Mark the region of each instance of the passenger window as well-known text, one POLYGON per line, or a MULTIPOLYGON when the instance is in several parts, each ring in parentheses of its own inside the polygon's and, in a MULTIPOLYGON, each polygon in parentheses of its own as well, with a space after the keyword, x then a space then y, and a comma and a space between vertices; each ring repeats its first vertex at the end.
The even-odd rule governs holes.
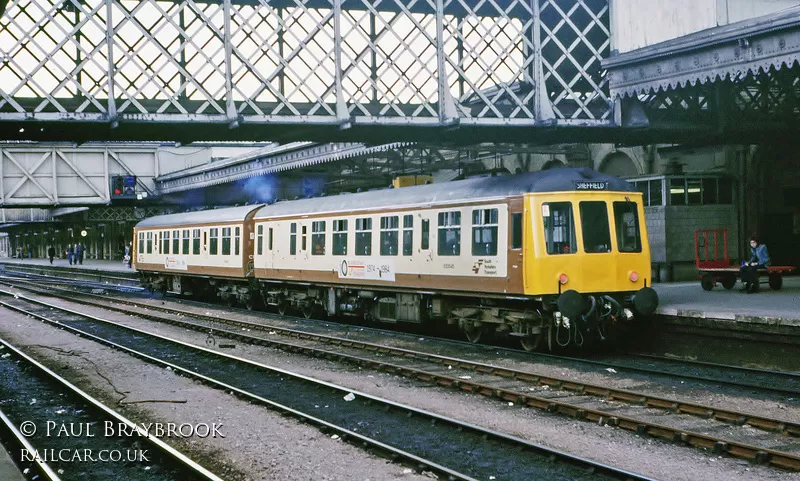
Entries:
POLYGON ((367 256, 371 255, 372 229, 372 218, 360 218, 356 220, 355 249, 355 255, 362 255, 367 256))
POLYGON ((169 249, 170 243, 170 232, 168 231, 163 231, 162 234, 161 253, 164 254, 168 254, 170 253, 169 249))
POLYGON ((183 230, 182 235, 182 254, 184 255, 188 255, 189 253, 190 236, 189 238, 190 231, 189 230, 183 230))
POLYGON ((263 230, 264 226, 262 225, 258 225, 257 228, 257 254, 262 256, 263 252, 263 230))
POLYGON ((438 255, 443 256, 456 256, 460 255, 460 221, 461 213, 456 210, 451 212, 443 212, 438 214, 438 255))
POLYGON ((575 253, 577 249, 573 214, 570 202, 558 202, 556 203, 546 203, 542 205, 542 215, 544 226, 544 230, 547 253, 553 255, 575 253))
POLYGON ((234 254, 238 256, 240 253, 240 227, 236 227, 234 231, 234 254))
POLYGON ((192 251, 193 255, 200 255, 200 246, 201 242, 200 233, 200 229, 192 229, 192 251))
POLYGON ((523 230, 522 227, 522 213, 515 213, 511 215, 512 228, 511 237, 511 249, 521 249, 522 247, 523 230))
POLYGON ((222 228, 222 255, 231 255, 231 227, 222 228))
POLYGON ((176 230, 175 229, 172 233, 172 253, 175 254, 179 254, 180 252, 180 231, 176 230))
POLYGON ((347 240, 348 220, 335 220, 333 226, 333 255, 347 255, 347 240))
POLYGON ((141 255, 145 253, 145 243, 144 238, 145 240, 145 235, 143 232, 139 232, 138 237, 138 251, 141 255))
POLYGON ((381 229, 380 236, 380 255, 385 256, 394 256, 398 255, 398 242, 399 238, 398 234, 399 224, 399 216, 389 216, 387 217, 381 217, 380 222, 381 223, 380 228, 381 229))
POLYGON ((297 239, 297 223, 292 223, 290 227, 290 255, 296 255, 297 239))
POLYGON ((311 241, 312 245, 312 255, 325 255, 325 245, 326 225, 326 221, 316 221, 312 223, 312 237, 311 241))
POLYGON ((584 201, 579 204, 584 247, 585 253, 604 253, 611 252, 611 244, 609 222, 606 202, 600 201, 584 201))
POLYGON ((268 248, 270 251, 273 250, 273 228, 269 228, 268 231, 268 248))
POLYGON ((498 209, 481 209, 472 211, 472 222, 473 226, 472 231, 473 242, 472 243, 472 256, 497 256, 498 215, 498 209))
POLYGON ((429 229, 430 231, 429 223, 430 223, 429 219, 422 219, 421 224, 421 250, 429 250, 429 229))
POLYGON ((152 232, 148 232, 146 233, 147 237, 147 254, 152 254, 153 250, 153 234, 152 232))
POLYGON ((632 202, 614 202, 614 212, 617 237, 618 250, 621 252, 642 252, 642 246, 638 221, 638 208, 636 203, 632 202))
POLYGON ((405 215, 403 218, 403 256, 411 256, 413 253, 413 215, 405 215))
POLYGON ((218 242, 219 232, 218 228, 211 228, 209 231, 209 240, 210 238, 209 253, 211 255, 217 255, 218 251, 218 242))
POLYGON ((307 249, 307 226, 302 224, 301 229, 302 234, 301 239, 301 252, 305 252, 307 249))

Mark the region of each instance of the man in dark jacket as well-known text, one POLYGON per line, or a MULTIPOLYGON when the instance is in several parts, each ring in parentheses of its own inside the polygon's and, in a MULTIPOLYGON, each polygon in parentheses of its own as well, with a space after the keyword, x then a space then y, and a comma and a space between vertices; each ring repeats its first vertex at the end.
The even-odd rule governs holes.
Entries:
POLYGON ((55 254, 55 249, 53 245, 51 244, 48 248, 47 252, 51 266, 53 263, 53 262, 55 254))
POLYGON ((750 239, 751 253, 750 259, 743 264, 740 270, 741 279, 744 285, 743 290, 749 293, 753 293, 758 292, 759 288, 758 274, 758 270, 769 267, 771 263, 766 245, 760 243, 755 236, 750 239))

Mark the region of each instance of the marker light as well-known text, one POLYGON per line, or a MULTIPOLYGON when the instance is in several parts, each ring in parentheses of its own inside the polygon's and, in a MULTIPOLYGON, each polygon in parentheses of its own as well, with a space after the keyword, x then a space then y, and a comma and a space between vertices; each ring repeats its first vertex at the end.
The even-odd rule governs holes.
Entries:
POLYGON ((562 284, 562 285, 567 283, 568 281, 568 277, 567 275, 562 273, 559 277, 559 283, 562 284))
POLYGON ((635 282, 638 281, 639 277, 637 272, 635 271, 631 271, 629 275, 629 278, 631 282, 635 282))

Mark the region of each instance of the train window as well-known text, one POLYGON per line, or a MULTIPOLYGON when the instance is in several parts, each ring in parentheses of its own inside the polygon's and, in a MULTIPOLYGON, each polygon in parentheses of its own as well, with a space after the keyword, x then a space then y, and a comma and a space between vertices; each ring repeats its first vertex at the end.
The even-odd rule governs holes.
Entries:
POLYGON ((270 251, 273 250, 273 228, 269 228, 268 231, 268 248, 270 251))
POLYGON ((222 244, 221 255, 231 255, 231 227, 227 227, 222 229, 222 244))
POLYGON ((153 232, 147 232, 147 254, 151 254, 153 251, 153 232))
POLYGON ((637 205, 633 202, 614 202, 614 211, 618 249, 621 252, 642 252, 642 246, 638 221, 638 210, 637 205))
POLYGON ((296 255, 297 241, 297 223, 291 223, 290 230, 290 255, 296 255))
POLYGON ((301 252, 305 252, 307 249, 307 226, 302 224, 301 229, 302 234, 301 239, 301 252))
POLYGON ((209 231, 209 238, 210 242, 209 247, 209 255, 218 255, 218 246, 219 228, 210 228, 209 231))
POLYGON ((372 218, 361 218, 356 219, 355 250, 355 255, 371 255, 372 239, 372 218))
POLYGON ((172 233, 172 253, 175 254, 179 254, 180 252, 180 231, 176 230, 175 229, 172 233))
POLYGON ((257 228, 257 254, 262 256, 263 252, 263 230, 264 226, 262 225, 258 225, 257 228))
POLYGON ((333 255, 347 255, 347 240, 348 220, 335 220, 333 223, 333 249, 332 251, 333 255))
POLYGON ((139 254, 143 254, 145 253, 145 249, 144 232, 139 232, 138 239, 138 250, 139 254))
POLYGON ((478 209, 472 211, 472 225, 473 223, 472 234, 473 239, 472 246, 472 255, 477 256, 493 256, 497 255, 498 219, 498 209, 478 209))
POLYGON ((429 250, 429 233, 430 229, 429 225, 430 223, 429 219, 422 219, 421 224, 421 250, 429 250))
POLYGON ((182 254, 184 255, 188 255, 189 253, 189 248, 190 240, 189 236, 190 232, 189 230, 183 230, 182 241, 182 254))
POLYGON ((399 216, 388 216, 380 218, 380 255, 385 256, 394 256, 398 255, 398 242, 399 238, 398 234, 399 224, 399 216))
POLYGON ((438 255, 443 256, 456 256, 460 255, 460 234, 461 236, 460 221, 461 213, 457 211, 443 212, 438 214, 438 255))
POLYGON ((241 237, 240 227, 236 227, 234 231, 234 254, 238 256, 240 253, 240 235, 241 237))
POLYGON ((574 221, 571 202, 557 202, 555 203, 544 203, 542 206, 542 215, 544 227, 545 240, 548 254, 554 255, 575 253, 577 250, 574 221))
POLYGON ((312 236, 311 240, 312 248, 312 255, 325 255, 325 245, 326 225, 326 221, 316 221, 312 223, 312 236))
POLYGON ((403 218, 403 256, 409 256, 413 254, 413 215, 405 215, 403 218))
POLYGON ((611 252, 611 243, 609 222, 606 202, 602 201, 582 201, 579 205, 584 247, 584 251, 588 253, 604 253, 611 252))
POLYGON ((170 246, 170 231, 164 231, 163 230, 162 235, 161 254, 169 254, 170 252, 169 248, 170 246))
POLYGON ((196 255, 200 255, 200 229, 192 229, 192 254, 196 255))
POLYGON ((523 235, 522 222, 522 213, 513 213, 511 216, 512 229, 511 236, 511 249, 522 249, 522 239, 523 235))

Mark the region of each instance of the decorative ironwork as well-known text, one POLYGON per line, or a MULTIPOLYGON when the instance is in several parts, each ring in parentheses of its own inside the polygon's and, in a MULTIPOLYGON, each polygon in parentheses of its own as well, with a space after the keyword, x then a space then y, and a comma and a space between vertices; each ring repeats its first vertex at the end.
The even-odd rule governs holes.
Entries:
POLYGON ((599 60, 609 53, 608 0, 297 0, 293 1, 237 0, 166 2, 154 0, 12 0, 0 22, 0 121, 43 120, 70 122, 107 122, 114 128, 119 122, 208 123, 238 127, 241 123, 271 125, 409 126, 484 125, 534 126, 541 121, 582 121, 582 125, 609 125, 611 111, 606 78, 599 60))

